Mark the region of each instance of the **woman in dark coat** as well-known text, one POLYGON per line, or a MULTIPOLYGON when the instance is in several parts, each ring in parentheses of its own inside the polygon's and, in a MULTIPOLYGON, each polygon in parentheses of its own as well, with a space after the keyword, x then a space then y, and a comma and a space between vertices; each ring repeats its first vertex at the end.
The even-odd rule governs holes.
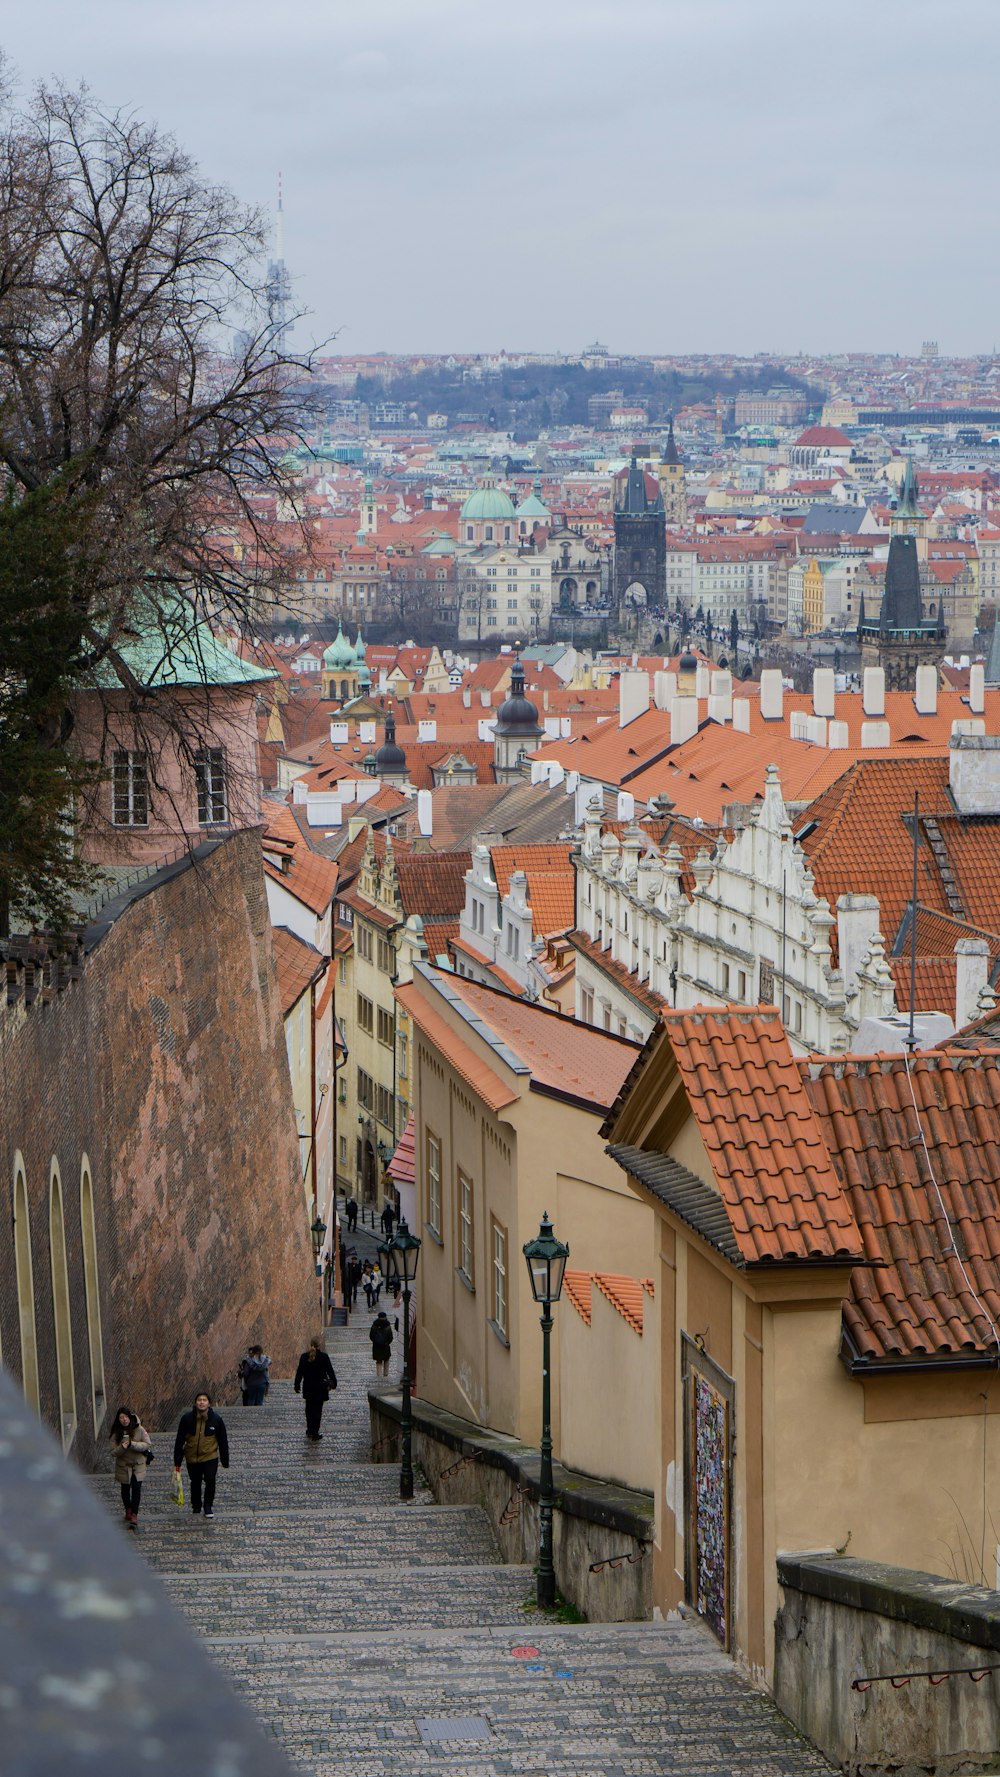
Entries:
POLYGON ((300 1356, 294 1383, 295 1392, 302 1392, 305 1404, 306 1436, 313 1441, 319 1441, 323 1435, 320 1430, 323 1409, 331 1391, 337 1388, 337 1379, 329 1357, 325 1350, 322 1336, 313 1336, 308 1349, 300 1356))

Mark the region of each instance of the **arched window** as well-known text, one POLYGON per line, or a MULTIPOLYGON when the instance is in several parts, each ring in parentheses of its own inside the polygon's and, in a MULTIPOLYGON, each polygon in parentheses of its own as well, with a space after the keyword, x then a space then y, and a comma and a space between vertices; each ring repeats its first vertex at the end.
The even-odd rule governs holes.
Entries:
POLYGON ((14 1204, 14 1243, 21 1353, 22 1384, 26 1400, 39 1413, 40 1405, 30 1222, 23 1157, 18 1151, 15 1155, 14 1204))
POLYGON ((50 1214, 49 1239, 58 1384, 60 1427, 63 1448, 68 1449, 75 1434, 77 1420, 72 1341, 72 1331, 62 1190, 58 1162, 53 1157, 50 1178, 50 1214))
POLYGON ((99 1434, 106 1410, 106 1404, 96 1231, 89 1161, 85 1153, 81 1166, 80 1204, 83 1258, 95 1436, 99 1434))

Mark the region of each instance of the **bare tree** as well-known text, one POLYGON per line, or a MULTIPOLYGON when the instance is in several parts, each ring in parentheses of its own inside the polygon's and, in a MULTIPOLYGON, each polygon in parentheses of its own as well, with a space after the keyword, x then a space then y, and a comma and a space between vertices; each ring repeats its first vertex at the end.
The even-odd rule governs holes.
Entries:
MULTIPOLYGON (((138 725, 150 707, 148 688, 135 681, 120 644, 137 623, 176 625, 178 593, 202 615, 227 618, 244 630, 274 604, 278 587, 297 583, 289 560, 308 545, 285 455, 297 427, 298 393, 309 366, 286 351, 286 314, 271 312, 263 264, 267 236, 262 216, 206 180, 171 138, 126 112, 106 112, 85 91, 42 87, 21 108, 0 91, 0 473, 8 502, 16 506, 56 489, 62 522, 58 672, 46 663, 45 720, 33 725, 39 747, 71 748, 72 715, 54 710, 52 691, 110 675, 138 725)), ((0 701, 40 707, 27 655, 0 685, 0 701)), ((17 855, 7 859, 8 896, 17 904, 17 855)), ((185 731, 180 740, 189 750, 199 739, 185 731)))

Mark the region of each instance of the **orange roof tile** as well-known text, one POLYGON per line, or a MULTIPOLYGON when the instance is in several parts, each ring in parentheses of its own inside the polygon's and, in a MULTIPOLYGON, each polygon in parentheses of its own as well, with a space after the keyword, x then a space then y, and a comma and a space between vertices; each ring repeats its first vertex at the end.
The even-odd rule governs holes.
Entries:
POLYGON ((662 1021, 741 1253, 748 1263, 827 1259, 840 1261, 861 1255, 860 1238, 851 1208, 832 1161, 776 1008, 697 1008, 663 1013, 662 1021))
POLYGON ((592 1293, 593 1273, 567 1269, 564 1273, 564 1290, 570 1302, 587 1325, 591 1325, 592 1315, 592 1293))
POLYGON ((415 1131, 415 1119, 412 1113, 408 1119, 403 1133, 398 1140, 393 1156, 386 1170, 389 1176, 398 1184, 414 1184, 416 1174, 415 1131))
POLYGON ((567 843, 552 845, 497 846, 490 850, 494 876, 502 898, 508 894, 512 875, 518 870, 525 873, 535 936, 540 937, 563 931, 575 922, 575 874, 570 858, 572 847, 567 843))
POLYGON ((282 1015, 286 1016, 313 982, 319 979, 328 966, 328 961, 316 948, 301 939, 285 926, 272 927, 272 938, 277 972, 282 1015))
POLYGON ((337 863, 312 850, 304 838, 287 804, 264 800, 262 806, 265 828, 262 842, 265 874, 319 916, 325 914, 335 895, 339 873, 337 863), (289 867, 283 868, 267 856, 269 847, 289 867))
POLYGON ((662 1011, 668 1008, 668 1002, 639 979, 638 975, 613 958, 610 953, 577 927, 569 935, 575 950, 586 956, 638 1004, 658 1018, 662 1011))
POLYGON ((643 1293, 640 1283, 627 1275, 594 1273, 594 1283, 616 1310, 640 1336, 643 1330, 643 1293))
POLYGON ((495 1112, 514 1102, 521 1095, 510 1088, 495 1071, 470 1048, 435 1009, 415 982, 395 988, 395 997, 442 1056, 495 1112))
POLYGON ((448 977, 448 988, 460 1001, 531 1069, 531 1088, 580 1101, 597 1113, 610 1107, 639 1052, 639 1046, 625 1039, 600 1032, 558 1012, 496 990, 463 977, 448 977))

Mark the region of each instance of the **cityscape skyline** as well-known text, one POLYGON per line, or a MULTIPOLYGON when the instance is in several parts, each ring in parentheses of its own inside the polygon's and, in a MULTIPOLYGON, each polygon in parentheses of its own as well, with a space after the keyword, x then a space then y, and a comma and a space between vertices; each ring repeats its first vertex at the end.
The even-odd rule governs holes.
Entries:
POLYGON ((344 352, 573 351, 597 336, 625 352, 915 352, 932 337, 947 356, 990 352, 996 328, 988 297, 999 252, 982 227, 977 167, 989 163, 989 78, 1000 22, 983 0, 958 0, 943 38, 932 5, 890 2, 875 12, 847 0, 834 33, 806 22, 791 0, 764 0, 749 14, 733 0, 638 0, 624 13, 600 3, 533 11, 517 0, 503 18, 438 0, 414 13, 398 0, 378 0, 356 15, 307 0, 276 30, 260 2, 203 9, 179 0, 169 15, 137 16, 118 0, 98 0, 84 17, 62 1, 7 21, 2 45, 24 87, 42 78, 87 83, 105 106, 135 110, 172 132, 204 172, 274 213, 279 170, 284 178, 287 254, 294 302, 312 312, 294 341, 327 340, 344 352), (931 249, 936 222, 946 229, 953 253, 931 249), (961 95, 962 130, 947 122, 961 95))

